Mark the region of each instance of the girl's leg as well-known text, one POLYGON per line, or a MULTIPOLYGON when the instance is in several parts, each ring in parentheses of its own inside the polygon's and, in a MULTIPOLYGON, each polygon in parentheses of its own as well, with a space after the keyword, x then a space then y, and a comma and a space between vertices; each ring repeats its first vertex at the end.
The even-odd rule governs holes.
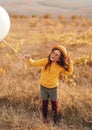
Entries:
POLYGON ((45 122, 47 120, 47 116, 48 108, 48 100, 42 100, 42 112, 45 122))
POLYGON ((58 109, 57 111, 58 107, 58 101, 57 100, 55 101, 51 101, 52 106, 52 110, 54 114, 54 122, 56 125, 57 121, 57 117, 58 109))
POLYGON ((40 90, 41 97, 42 101, 42 112, 44 123, 48 122, 47 121, 47 117, 48 107, 48 90, 47 92, 48 89, 41 85, 40 90))

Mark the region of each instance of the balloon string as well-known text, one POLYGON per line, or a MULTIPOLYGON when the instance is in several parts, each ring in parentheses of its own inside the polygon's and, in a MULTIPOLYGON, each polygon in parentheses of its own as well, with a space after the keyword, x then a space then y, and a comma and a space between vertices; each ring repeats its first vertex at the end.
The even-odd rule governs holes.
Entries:
MULTIPOLYGON (((1 41, 5 43, 3 44, 6 44, 10 49, 11 47, 11 51, 12 50, 17 54, 25 61, 25 59, 23 55, 21 53, 17 52, 17 50, 12 47, 9 43, 4 40, 1 41)), ((35 90, 38 90, 36 89, 38 88, 34 87, 35 90)))
POLYGON ((10 50, 12 50, 17 54, 24 60, 26 59, 24 57, 21 53, 17 52, 17 50, 12 47, 9 43, 4 40, 2 40, 4 43, 5 44, 10 48, 12 49, 10 50))

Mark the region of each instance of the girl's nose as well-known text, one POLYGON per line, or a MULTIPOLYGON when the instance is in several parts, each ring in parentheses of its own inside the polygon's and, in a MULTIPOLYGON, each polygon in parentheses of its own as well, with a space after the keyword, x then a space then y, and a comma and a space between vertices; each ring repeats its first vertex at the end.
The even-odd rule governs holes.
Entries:
POLYGON ((55 54, 53 54, 52 57, 55 57, 55 54))
POLYGON ((54 58, 56 56, 54 55, 51 57, 54 58))

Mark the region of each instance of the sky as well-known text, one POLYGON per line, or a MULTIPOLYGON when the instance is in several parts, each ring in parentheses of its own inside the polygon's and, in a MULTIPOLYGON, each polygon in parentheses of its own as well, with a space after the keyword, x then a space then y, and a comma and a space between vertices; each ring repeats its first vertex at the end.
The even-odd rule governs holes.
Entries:
POLYGON ((80 15, 84 16, 88 18, 92 18, 92 0, 0 0, 0 6, 3 6, 9 13, 26 15, 32 16, 30 15, 34 14, 41 15, 45 13, 49 13, 54 16, 61 15, 65 15, 63 16, 69 17, 74 14, 80 15))

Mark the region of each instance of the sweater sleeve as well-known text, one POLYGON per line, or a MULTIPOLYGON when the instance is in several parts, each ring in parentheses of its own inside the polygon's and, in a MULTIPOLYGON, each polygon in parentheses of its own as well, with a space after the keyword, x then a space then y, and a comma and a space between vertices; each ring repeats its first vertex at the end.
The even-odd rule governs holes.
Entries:
POLYGON ((48 58, 46 58, 38 60, 34 60, 30 58, 28 61, 28 64, 29 62, 30 66, 35 67, 45 66, 47 64, 48 60, 48 58))
POLYGON ((70 61, 69 66, 69 70, 68 71, 63 68, 62 71, 63 74, 68 75, 72 75, 73 71, 73 63, 74 62, 70 61))

